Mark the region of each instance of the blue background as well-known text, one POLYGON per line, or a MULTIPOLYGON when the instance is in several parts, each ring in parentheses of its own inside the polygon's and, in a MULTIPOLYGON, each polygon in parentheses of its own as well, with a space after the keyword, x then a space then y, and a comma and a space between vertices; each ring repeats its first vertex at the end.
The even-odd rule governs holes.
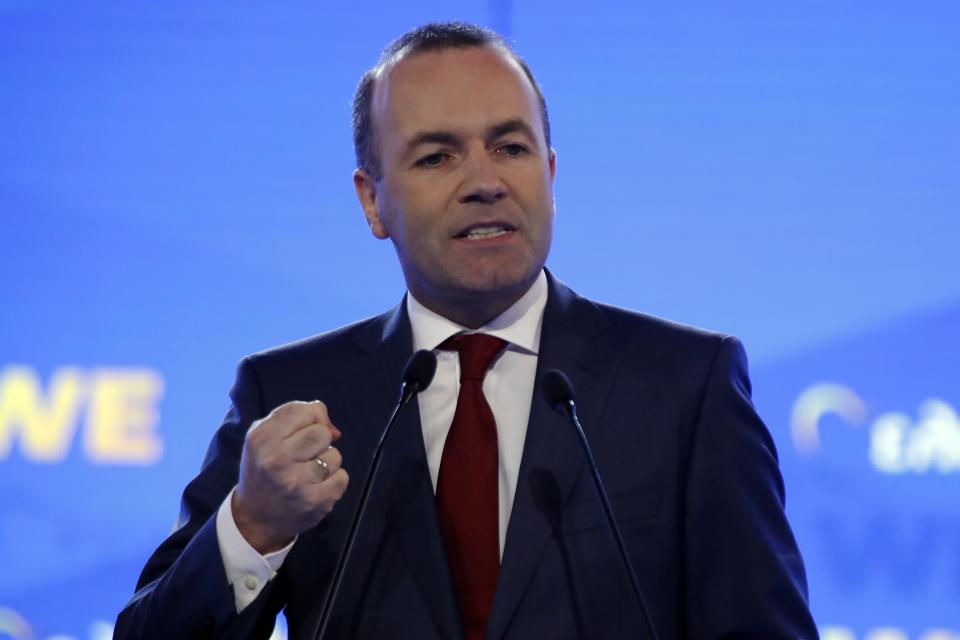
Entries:
POLYGON ((2 0, 0 6, 0 271, 6 304, 0 318, 0 374, 29 370, 47 392, 58 371, 149 370, 164 381, 156 433, 163 455, 150 464, 103 463, 84 452, 85 413, 79 412, 63 459, 38 461, 21 447, 22 424, 0 424, 0 638, 102 638, 131 592, 140 568, 176 517, 180 489, 194 474, 225 409, 235 363, 245 354, 332 328, 394 305, 405 291, 392 247, 369 236, 353 191, 349 100, 359 77, 389 40, 415 24, 444 18, 479 22, 508 34, 536 73, 549 102, 558 159, 556 238, 548 266, 586 296, 741 336, 750 352, 756 403, 777 441, 788 488, 788 511, 807 562, 813 610, 826 639, 960 638, 960 261, 960 8, 954 2, 650 3, 522 1, 386 3, 91 3, 2 0), (926 457, 893 474, 870 457, 878 421, 897 415, 905 435, 925 433, 926 457), (921 405, 932 398, 950 410, 924 422, 921 405), (827 383, 860 409, 852 412, 819 386, 827 383), (803 426, 819 426, 818 447, 803 426), (797 414, 815 415, 798 427, 797 414))

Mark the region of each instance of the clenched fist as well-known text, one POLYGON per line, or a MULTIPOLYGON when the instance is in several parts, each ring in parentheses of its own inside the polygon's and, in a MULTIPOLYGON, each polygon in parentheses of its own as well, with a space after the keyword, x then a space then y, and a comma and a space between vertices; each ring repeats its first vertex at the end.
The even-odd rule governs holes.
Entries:
POLYGON ((341 467, 342 460, 340 452, 330 445, 342 435, 331 422, 325 405, 319 401, 309 402, 290 402, 276 408, 265 418, 255 422, 247 433, 241 460, 239 483, 233 497, 232 512, 239 531, 255 550, 263 554, 278 550, 287 545, 299 533, 316 525, 328 514, 343 495, 348 485, 348 474, 341 467), (317 457, 325 462, 327 469, 318 463, 317 457))

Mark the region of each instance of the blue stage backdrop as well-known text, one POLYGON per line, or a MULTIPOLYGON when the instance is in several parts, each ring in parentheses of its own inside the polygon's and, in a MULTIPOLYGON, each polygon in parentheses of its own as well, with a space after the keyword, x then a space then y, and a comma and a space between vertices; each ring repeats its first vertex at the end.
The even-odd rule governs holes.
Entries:
POLYGON ((236 361, 248 353, 328 329, 394 305, 404 290, 391 247, 370 237, 353 194, 348 102, 358 78, 386 41, 415 24, 442 18, 475 21, 507 32, 536 71, 549 101, 558 155, 556 240, 549 264, 563 280, 594 298, 739 335, 749 348, 757 405, 775 436, 787 481, 788 510, 808 566, 812 605, 824 638, 831 640, 960 639, 960 9, 955 2, 647 3, 525 1, 388 3, 74 2, 0 1, 0 270, 6 302, 0 334, 0 639, 106 639, 147 557, 177 516, 179 491, 195 472, 224 411, 236 361))

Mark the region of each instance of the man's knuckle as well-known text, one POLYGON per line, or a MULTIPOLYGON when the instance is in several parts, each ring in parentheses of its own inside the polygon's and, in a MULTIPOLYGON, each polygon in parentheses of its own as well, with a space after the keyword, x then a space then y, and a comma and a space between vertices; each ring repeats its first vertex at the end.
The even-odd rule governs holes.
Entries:
POLYGON ((324 455, 329 458, 328 463, 339 468, 342 464, 342 454, 337 448, 333 447, 329 447, 324 455))
POLYGON ((273 450, 265 450, 260 453, 259 458, 259 466, 265 470, 272 473, 276 473, 283 468, 284 464, 283 457, 279 451, 273 450))
POLYGON ((281 406, 285 419, 295 419, 304 413, 309 405, 301 401, 291 401, 281 406))
POLYGON ((302 494, 301 485, 295 476, 290 475, 286 475, 279 478, 277 483, 282 493, 290 497, 295 502, 299 501, 301 498, 300 494, 302 494))
POLYGON ((322 434, 315 426, 310 426, 301 430, 297 435, 297 448, 302 451, 322 449, 324 444, 322 434))
POLYGON ((250 427, 246 432, 244 438, 246 443, 247 442, 257 441, 263 437, 264 429, 260 429, 261 424, 264 423, 267 418, 262 418, 253 422, 250 427))

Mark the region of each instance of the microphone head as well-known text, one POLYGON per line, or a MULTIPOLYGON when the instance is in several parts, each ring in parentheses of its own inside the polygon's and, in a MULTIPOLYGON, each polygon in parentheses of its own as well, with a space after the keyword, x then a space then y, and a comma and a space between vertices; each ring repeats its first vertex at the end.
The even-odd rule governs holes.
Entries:
POLYGON ((552 369, 545 372, 541 377, 541 386, 545 400, 554 409, 566 415, 569 411, 569 404, 575 400, 573 387, 568 377, 561 371, 557 369, 552 369))
POLYGON ((425 350, 419 350, 413 354, 406 364, 403 374, 402 381, 403 386, 417 394, 426 389, 431 383, 435 373, 437 364, 436 356, 431 351, 425 350))

